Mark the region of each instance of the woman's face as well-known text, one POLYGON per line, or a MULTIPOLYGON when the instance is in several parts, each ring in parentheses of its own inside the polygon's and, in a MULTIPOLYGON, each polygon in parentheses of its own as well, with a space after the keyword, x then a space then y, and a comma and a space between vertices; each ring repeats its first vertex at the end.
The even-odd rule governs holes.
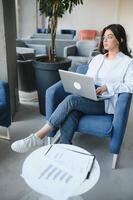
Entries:
POLYGON ((119 43, 112 31, 109 29, 107 30, 106 30, 103 36, 103 46, 105 50, 111 51, 115 51, 119 50, 119 43))

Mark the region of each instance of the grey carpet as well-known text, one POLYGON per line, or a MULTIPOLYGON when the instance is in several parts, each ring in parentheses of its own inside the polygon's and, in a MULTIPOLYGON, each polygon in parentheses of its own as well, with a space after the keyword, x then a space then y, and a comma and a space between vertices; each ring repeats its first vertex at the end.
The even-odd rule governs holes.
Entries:
MULTIPOLYGON (((126 133, 122 147, 119 161, 117 170, 111 170, 112 156, 109 152, 108 147, 108 139, 89 136, 76 133, 73 140, 73 144, 82 147, 91 152, 95 153, 101 169, 101 175, 98 183, 91 190, 81 196, 86 200, 133 200, 133 137, 133 113, 131 108, 127 129, 126 133)), ((39 114, 37 101, 30 103, 24 103, 19 105, 19 110, 16 114, 15 118, 10 131, 12 140, 10 141, 0 140, 0 200, 35 200, 42 199, 47 200, 48 198, 42 196, 31 189, 20 176, 22 168, 23 163, 28 154, 19 154, 11 151, 10 145, 14 141, 27 136, 31 133, 39 129, 45 122, 45 117, 39 114)), ((0 127, 0 131, 6 131, 4 129, 0 127)))

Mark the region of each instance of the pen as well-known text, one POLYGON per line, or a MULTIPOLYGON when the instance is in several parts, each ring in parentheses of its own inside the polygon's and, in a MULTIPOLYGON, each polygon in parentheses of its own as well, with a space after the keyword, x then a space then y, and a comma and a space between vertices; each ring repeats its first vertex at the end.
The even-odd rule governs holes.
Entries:
POLYGON ((67 150, 77 153, 86 155, 90 156, 94 156, 95 158, 95 155, 94 154, 81 152, 76 150, 65 148, 67 150))
POLYGON ((44 155, 45 155, 49 152, 53 145, 50 145, 50 146, 47 150, 44 155))
POLYGON ((95 156, 94 156, 91 166, 91 167, 88 173, 87 174, 86 179, 89 179, 90 175, 94 165, 95 160, 95 156))

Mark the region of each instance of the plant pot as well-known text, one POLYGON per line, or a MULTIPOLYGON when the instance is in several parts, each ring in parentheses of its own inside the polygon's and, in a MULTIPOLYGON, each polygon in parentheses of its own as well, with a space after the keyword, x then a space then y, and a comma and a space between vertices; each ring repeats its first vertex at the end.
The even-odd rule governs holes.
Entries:
POLYGON ((45 95, 47 88, 48 88, 60 80, 59 72, 58 71, 59 69, 68 70, 68 69, 71 65, 71 60, 70 60, 66 58, 58 58, 56 62, 54 63, 52 63, 48 61, 48 57, 44 57, 40 58, 36 59, 38 60, 33 60, 33 65, 35 72, 36 83, 38 95, 39 103, 39 109, 41 114, 44 115, 45 115, 45 95))

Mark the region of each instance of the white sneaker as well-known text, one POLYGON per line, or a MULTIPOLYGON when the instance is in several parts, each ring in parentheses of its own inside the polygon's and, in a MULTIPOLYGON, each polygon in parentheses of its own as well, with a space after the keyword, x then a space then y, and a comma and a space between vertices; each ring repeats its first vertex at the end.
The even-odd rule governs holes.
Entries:
POLYGON ((30 150, 34 147, 39 147, 43 145, 43 140, 38 137, 37 135, 33 134, 31 134, 31 135, 23 139, 19 140, 15 142, 11 145, 11 149, 16 152, 20 153, 24 153, 29 151, 30 150))

